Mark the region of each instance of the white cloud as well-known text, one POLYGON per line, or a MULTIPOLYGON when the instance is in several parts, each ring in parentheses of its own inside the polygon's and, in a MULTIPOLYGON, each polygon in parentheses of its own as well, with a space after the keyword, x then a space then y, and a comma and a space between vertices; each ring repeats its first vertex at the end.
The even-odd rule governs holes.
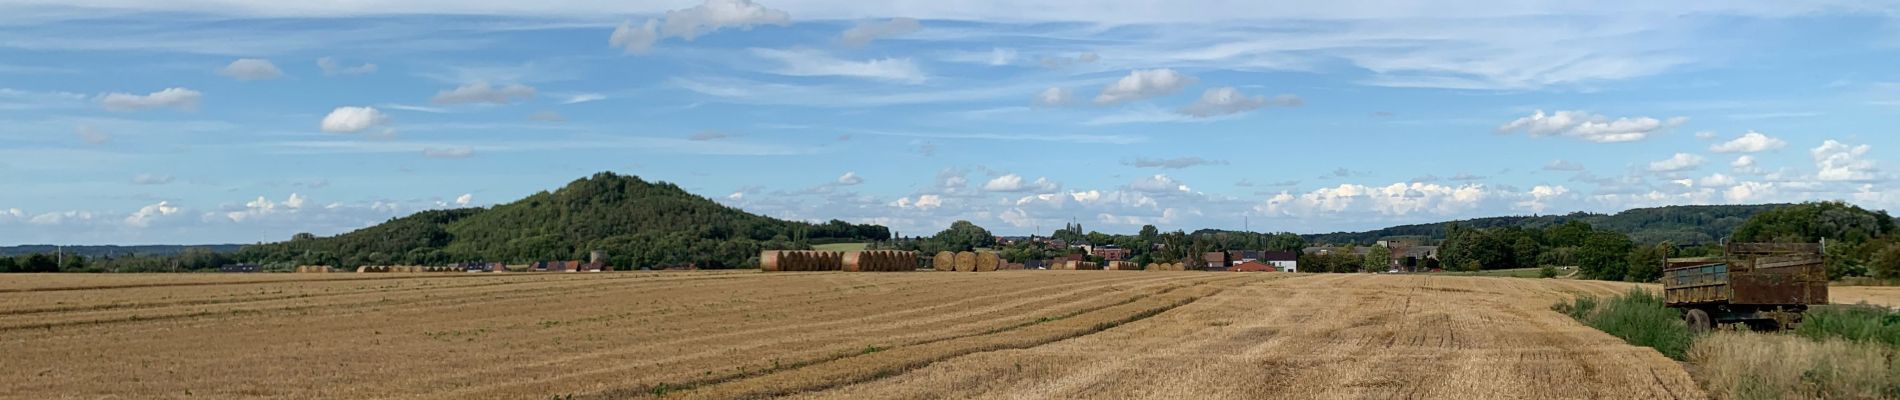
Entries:
POLYGON ((1092 52, 1087 52, 1071 56, 1044 57, 1041 61, 1041 66, 1048 68, 1063 68, 1085 64, 1092 64, 1100 60, 1100 56, 1096 53, 1092 52))
POLYGON ((768 72, 789 76, 837 76, 863 78, 904 83, 922 83, 929 78, 911 59, 902 59, 888 58, 863 61, 852 61, 835 58, 814 50, 787 50, 755 48, 750 51, 759 57, 778 61, 783 64, 782 68, 768 72))
MULTIPOLYGON (((1474 184, 1456 187, 1425 183, 1397 183, 1383 187, 1373 187, 1351 184, 1345 184, 1296 195, 1289 192, 1283 192, 1254 207, 1255 212, 1265 215, 1303 217, 1323 214, 1370 213, 1391 216, 1400 216, 1422 213, 1448 215, 1476 209, 1481 203, 1496 196, 1481 185, 1474 184)), ((1555 188, 1545 188, 1546 198, 1563 195, 1555 188)))
POLYGON ((1529 193, 1529 198, 1515 204, 1520 208, 1528 210, 1534 213, 1542 213, 1549 208, 1551 199, 1561 198, 1569 194, 1570 190, 1563 186, 1556 186, 1540 185, 1533 188, 1529 193))
POLYGON ((1094 103, 1106 105, 1170 95, 1195 82, 1196 78, 1178 73, 1171 69, 1154 69, 1152 70, 1137 70, 1109 85, 1094 99, 1094 103))
POLYGON ((182 110, 196 110, 202 98, 202 93, 186 88, 173 87, 146 95, 139 95, 124 93, 110 93, 101 97, 99 101, 108 111, 130 111, 157 108, 172 108, 182 110))
POLYGON ((891 203, 891 206, 903 209, 930 210, 939 208, 943 206, 943 200, 940 195, 928 194, 917 195, 914 201, 908 197, 899 199, 891 203))
POLYGON ((1865 158, 1872 147, 1868 145, 1851 146, 1831 139, 1811 151, 1818 168, 1817 178, 1823 181, 1866 181, 1875 180, 1878 171, 1874 161, 1865 158))
POLYGON ((1731 141, 1716 144, 1711 146, 1710 150, 1719 153, 1754 153, 1785 148, 1787 143, 1783 140, 1767 136, 1756 131, 1750 131, 1742 136, 1731 141))
POLYGON ((378 69, 378 65, 371 63, 365 63, 357 66, 349 67, 342 66, 338 61, 331 57, 322 57, 315 61, 325 76, 337 76, 360 75, 375 73, 378 69))
POLYGON ((1015 192, 1036 191, 1045 192, 1058 190, 1061 185, 1042 176, 1032 182, 1017 174, 1007 174, 990 180, 984 185, 983 190, 991 192, 1015 192))
POLYGON ((76 128, 75 133, 84 143, 94 145, 103 144, 111 140, 112 136, 90 125, 81 125, 76 128))
POLYGON ((1670 158, 1649 163, 1648 170, 1654 172, 1666 173, 1673 172, 1678 172, 1695 169, 1704 163, 1704 157, 1698 155, 1685 153, 1678 153, 1670 158))
POLYGON ((320 127, 322 131, 330 133, 355 133, 375 127, 386 125, 390 120, 388 116, 375 108, 371 107, 346 107, 337 107, 320 122, 320 127))
POLYGON ((988 59, 989 66, 1002 66, 1014 63, 1018 57, 1018 53, 1014 49, 997 48, 993 48, 988 59))
POLYGON ((842 33, 841 40, 847 46, 861 46, 869 43, 874 40, 903 35, 915 32, 922 28, 921 24, 915 19, 909 18, 895 18, 884 21, 866 21, 842 33))
POLYGON ((1133 182, 1129 185, 1130 189, 1143 192, 1159 193, 1168 192, 1190 192, 1191 188, 1184 183, 1169 177, 1165 174, 1157 174, 1152 176, 1138 179, 1133 182))
POLYGON ((662 18, 650 19, 637 27, 629 20, 620 25, 610 36, 610 44, 623 48, 627 53, 642 54, 648 52, 655 43, 664 38, 680 38, 690 42, 701 35, 730 27, 748 29, 760 25, 788 26, 791 18, 787 12, 764 7, 747 0, 707 0, 701 4, 690 8, 667 11, 662 18))
POLYGON ((836 179, 836 184, 846 186, 851 186, 863 183, 863 179, 856 174, 855 171, 849 171, 842 175, 836 179))
POLYGON ((1072 95, 1069 90, 1061 87, 1051 87, 1040 92, 1036 97, 1034 104, 1039 106, 1050 107, 1058 107, 1068 105, 1072 100, 1072 95))
POLYGON ((608 99, 606 95, 594 93, 583 93, 570 96, 566 100, 562 100, 562 104, 576 104, 603 100, 608 99))
POLYGON ((218 74, 242 81, 251 81, 277 79, 283 75, 282 71, 267 59, 243 58, 234 61, 219 70, 218 74))
POLYGON ((1151 168, 1180 169, 1203 165, 1226 165, 1228 162, 1217 160, 1208 160, 1197 157, 1181 157, 1169 159, 1138 158, 1131 160, 1124 160, 1122 164, 1128 166, 1139 168, 1151 168))
POLYGON ((1756 157, 1748 155, 1744 155, 1739 157, 1730 164, 1733 168, 1740 170, 1745 169, 1753 169, 1757 164, 1756 157))
POLYGON ((1553 171, 1567 171, 1569 172, 1584 171, 1585 167, 1579 164, 1565 160, 1558 159, 1560 160, 1555 160, 1543 167, 1544 170, 1553 171))
POLYGON ((1700 179, 1695 182, 1702 187, 1727 187, 1737 185, 1737 180, 1732 177, 1720 173, 1716 173, 1700 179))
POLYGON ((455 204, 459 207, 468 207, 472 202, 473 198, 471 193, 466 193, 455 198, 455 204))
POLYGON ((1676 117, 1663 120, 1648 117, 1611 119, 1602 115, 1581 111, 1559 111, 1547 114, 1539 109, 1532 115, 1514 120, 1499 127, 1497 132, 1504 133, 1523 131, 1534 137, 1558 135, 1576 138, 1599 143, 1627 142, 1643 140, 1659 131, 1674 128, 1688 121, 1683 117, 1676 117))
POLYGON ((504 105, 534 97, 536 89, 532 87, 520 84, 511 84, 495 88, 486 82, 475 82, 460 86, 454 89, 441 91, 433 97, 432 102, 439 104, 473 104, 480 103, 504 105))
POLYGON ((424 157, 431 158, 447 158, 451 159, 460 158, 466 158, 472 156, 474 152, 473 148, 466 146, 452 146, 450 147, 429 147, 422 150, 424 157))
POLYGON ((1699 131, 1694 134, 1695 138, 1699 140, 1713 140, 1718 137, 1717 133, 1713 131, 1699 131))
POLYGON ((139 174, 133 178, 133 183, 137 185, 162 185, 171 183, 173 181, 173 177, 168 175, 146 174, 139 174))
MULTIPOLYGON (((226 212, 219 216, 232 222, 240 223, 248 221, 255 221, 259 219, 280 213, 295 213, 301 211, 308 199, 296 193, 292 193, 283 203, 276 203, 263 196, 259 196, 254 200, 245 203, 243 207, 226 212)), ((209 214, 208 218, 217 214, 209 214)))
POLYGON ((180 208, 171 204, 167 201, 161 201, 159 203, 143 207, 133 213, 124 220, 126 225, 139 228, 149 227, 151 223, 160 218, 177 214, 181 212, 180 208))
POLYGON ((1247 96, 1234 87, 1220 87, 1206 90, 1198 101, 1178 111, 1181 113, 1202 118, 1241 113, 1268 107, 1272 105, 1285 106, 1299 106, 1305 104, 1299 97, 1291 95, 1283 95, 1273 99, 1269 99, 1264 96, 1247 96))
POLYGON ((1728 202, 1737 204, 1762 202, 1765 198, 1776 195, 1778 191, 1775 184, 1771 183, 1757 182, 1742 182, 1730 187, 1723 191, 1723 196, 1728 202))
POLYGON ((95 216, 92 212, 84 211, 67 211, 63 212, 53 212, 36 215, 27 222, 37 225, 63 225, 69 223, 74 223, 91 221, 95 216))

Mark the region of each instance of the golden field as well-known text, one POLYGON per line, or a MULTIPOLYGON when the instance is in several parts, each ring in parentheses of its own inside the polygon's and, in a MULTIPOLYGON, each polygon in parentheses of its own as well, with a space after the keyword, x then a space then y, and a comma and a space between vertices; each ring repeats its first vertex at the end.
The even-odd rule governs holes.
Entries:
MULTIPOLYGON (((1648 349, 1633 347, 1548 309, 1569 295, 1622 293, 1630 284, 1590 281, 1434 276, 1082 271, 1012 271, 989 273, 793 273, 719 272, 566 274, 294 274, 14 275, 0 283, 0 398, 580 398, 1085 398, 1704 398, 1681 366, 1648 349)), ((1837 295, 1894 305, 1900 292, 1884 288, 1841 288, 1837 295)))

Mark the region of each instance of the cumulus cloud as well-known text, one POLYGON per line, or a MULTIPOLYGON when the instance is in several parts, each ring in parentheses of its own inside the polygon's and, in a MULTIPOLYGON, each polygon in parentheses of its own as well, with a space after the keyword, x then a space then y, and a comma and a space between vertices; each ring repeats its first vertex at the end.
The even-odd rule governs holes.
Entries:
POLYGON ((1146 158, 1138 158, 1131 160, 1124 160, 1121 164, 1138 168, 1151 168, 1180 169, 1204 165, 1226 165, 1227 161, 1213 160, 1208 160, 1197 157, 1181 157, 1179 158, 1162 159, 1146 158))
POLYGON ((473 148, 466 146, 452 146, 450 147, 430 147, 423 149, 423 156, 427 158, 444 158, 449 159, 466 158, 473 155, 473 148))
POLYGON ((1400 216, 1422 213, 1447 215, 1471 210, 1495 195, 1482 186, 1474 184, 1457 187, 1415 182, 1411 183, 1397 183, 1383 187, 1374 187, 1352 184, 1343 184, 1336 187, 1323 188, 1302 194, 1283 192, 1255 206, 1254 210, 1262 215, 1300 217, 1321 214, 1334 214, 1368 212, 1391 216, 1400 216))
POLYGON ((1019 192, 1034 191, 1045 192, 1058 190, 1061 185, 1042 176, 1031 182, 1016 174, 1007 174, 990 180, 984 185, 983 190, 991 192, 1019 192))
POLYGON ((1697 168, 1705 162, 1704 157, 1698 155, 1685 153, 1677 153, 1670 158, 1649 163, 1648 168, 1649 171, 1663 173, 1678 172, 1690 170, 1697 168))
POLYGON ((471 193, 466 193, 455 198, 455 204, 459 207, 465 207, 469 206, 472 202, 473 198, 471 193))
POLYGON ((158 108, 170 108, 182 110, 196 110, 202 98, 202 93, 186 88, 173 87, 145 95, 140 95, 124 93, 110 93, 101 97, 99 101, 104 108, 110 111, 131 111, 158 108))
POLYGON ((1540 185, 1535 187, 1528 193, 1529 197, 1522 201, 1516 203, 1516 207, 1540 214, 1549 208, 1551 200, 1563 197, 1569 194, 1570 190, 1563 186, 1556 186, 1540 185))
POLYGON ((252 81, 276 79, 283 75, 281 70, 270 61, 266 59, 245 58, 234 61, 218 71, 219 74, 242 81, 252 81))
POLYGON ((689 8, 669 11, 661 18, 648 19, 645 23, 637 26, 630 20, 624 22, 611 34, 609 43, 632 54, 643 54, 650 51, 653 45, 664 38, 680 38, 689 42, 702 35, 726 28, 748 29, 761 25, 789 26, 790 16, 786 12, 764 7, 747 0, 707 0, 702 4, 689 8))
POLYGON ((511 84, 495 88, 486 82, 475 82, 460 86, 454 89, 441 91, 433 97, 432 102, 439 104, 494 104, 503 105, 531 98, 536 94, 536 89, 522 84, 511 84))
POLYGON ((835 182, 839 185, 848 186, 857 185, 863 183, 863 179, 856 175, 855 171, 850 171, 840 176, 835 182))
POLYGON ((1232 87, 1220 87, 1206 90, 1198 101, 1179 110, 1180 113, 1201 118, 1242 113, 1272 106, 1298 107, 1305 103, 1297 96, 1289 95, 1282 95, 1272 99, 1262 96, 1249 96, 1232 87))
POLYGON ((1699 140, 1713 140, 1718 137, 1717 133, 1713 131, 1699 131, 1694 134, 1695 138, 1699 140))
POLYGON ((1740 170, 1753 170, 1757 164, 1757 161, 1755 157, 1750 155, 1744 155, 1739 157, 1730 164, 1733 169, 1740 170))
POLYGON ((1040 92, 1036 97, 1034 103, 1035 105, 1047 107, 1060 107, 1070 104, 1073 96, 1068 89, 1060 87, 1051 87, 1040 92))
POLYGON ((52 212, 37 215, 28 220, 28 223, 38 225, 62 225, 70 223, 78 223, 91 221, 96 217, 94 213, 87 211, 65 211, 63 212, 52 212))
POLYGON ((366 63, 356 66, 344 66, 338 61, 331 57, 322 57, 315 61, 325 76, 337 76, 360 75, 375 73, 378 69, 378 65, 371 63, 366 63))
POLYGON ((330 133, 357 133, 368 129, 385 125, 390 121, 388 116, 375 108, 371 107, 337 107, 320 122, 320 127, 322 131, 330 133))
POLYGON ((1647 117, 1611 119, 1605 116, 1582 111, 1559 111, 1549 114, 1539 109, 1532 115, 1514 120, 1499 127, 1497 131, 1502 133, 1525 132, 1534 137, 1558 135, 1600 143, 1626 142, 1643 140, 1658 132, 1679 126, 1688 120, 1683 117, 1675 117, 1663 120, 1647 117))
POLYGON ((839 59, 814 50, 786 50, 755 48, 750 51, 757 56, 782 63, 784 67, 770 72, 788 76, 840 76, 908 83, 922 83, 929 77, 910 59, 889 58, 857 61, 839 59))
POLYGON ((137 185, 163 185, 171 183, 174 179, 171 175, 146 174, 139 174, 133 178, 133 183, 137 185))
POLYGON ((139 228, 149 227, 151 223, 160 218, 177 214, 181 212, 180 208, 171 204, 167 201, 161 201, 161 202, 143 207, 130 215, 123 221, 126 225, 139 228))
POLYGON ((1169 177, 1165 174, 1157 174, 1152 176, 1138 179, 1133 182, 1129 185, 1130 189, 1143 192, 1159 193, 1166 192, 1190 192, 1191 188, 1184 183, 1169 177))
POLYGON ((918 20, 910 18, 895 18, 884 21, 865 21, 842 33, 840 40, 847 46, 862 46, 878 39, 903 35, 915 32, 923 28, 918 20))
POLYGON ((930 210, 939 208, 943 206, 943 200, 940 195, 930 194, 917 195, 915 201, 908 197, 898 199, 890 204, 891 206, 904 209, 930 210))
POLYGON ((1750 131, 1739 138, 1726 142, 1716 144, 1711 146, 1710 150, 1719 153, 1754 153, 1785 148, 1787 143, 1783 140, 1767 136, 1756 131, 1750 131))
POLYGON ((1852 146, 1830 139, 1822 145, 1811 150, 1818 169, 1817 178, 1823 181, 1868 181, 1875 180, 1878 172, 1874 161, 1866 158, 1871 149, 1869 145, 1852 146))
POLYGON ((1584 171, 1585 169, 1582 165, 1565 160, 1558 159, 1560 160, 1555 160, 1543 167, 1544 170, 1553 171, 1564 171, 1571 172, 1584 171))
POLYGON ((81 125, 76 128, 75 133, 83 143, 94 145, 104 144, 112 139, 111 135, 100 130, 90 125, 81 125))
POLYGON ((1109 85, 1094 99, 1095 104, 1108 105, 1170 95, 1196 82, 1196 78, 1179 73, 1171 69, 1156 69, 1152 70, 1137 70, 1109 85))

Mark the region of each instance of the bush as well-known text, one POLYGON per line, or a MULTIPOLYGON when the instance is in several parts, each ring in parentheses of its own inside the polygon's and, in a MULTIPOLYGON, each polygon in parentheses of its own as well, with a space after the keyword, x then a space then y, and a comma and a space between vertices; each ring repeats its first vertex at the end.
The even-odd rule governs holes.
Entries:
POLYGON ((1854 306, 1835 306, 1815 308, 1806 313, 1804 320, 1797 328, 1797 334, 1815 340, 1824 340, 1836 338, 1857 342, 1870 342, 1893 346, 1900 346, 1900 314, 1891 309, 1862 303, 1854 306))
POLYGON ((1632 289, 1623 295, 1607 298, 1598 298, 1594 296, 1582 296, 1568 303, 1558 303, 1553 309, 1571 316, 1586 325, 1620 338, 1633 345, 1653 348, 1667 357, 1678 360, 1685 360, 1694 337, 1686 325, 1681 322, 1679 312, 1665 307, 1662 297, 1641 289, 1632 289))
POLYGON ((1557 271, 1555 267, 1549 265, 1545 265, 1540 268, 1539 267, 1538 276, 1545 279, 1554 278, 1557 276, 1557 271))

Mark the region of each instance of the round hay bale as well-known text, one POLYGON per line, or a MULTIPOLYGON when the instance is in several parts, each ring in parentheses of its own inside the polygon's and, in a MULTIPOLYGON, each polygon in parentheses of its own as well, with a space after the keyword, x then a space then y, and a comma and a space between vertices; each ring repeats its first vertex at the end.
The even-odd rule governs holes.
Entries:
POLYGON ((900 253, 900 270, 906 272, 913 272, 919 269, 921 257, 919 253, 914 251, 904 251, 900 253))
POLYGON ((956 253, 945 251, 939 251, 933 258, 934 269, 937 271, 956 271, 956 253))
POLYGON ((762 272, 775 272, 780 270, 781 264, 782 251, 772 250, 763 251, 760 258, 760 267, 762 272))
POLYGON ((976 253, 968 251, 958 252, 956 256, 956 271, 961 272, 973 272, 976 270, 977 262, 977 257, 976 253))
POLYGON ((994 272, 999 268, 1001 261, 997 253, 991 252, 983 252, 977 254, 975 271, 980 272, 994 272))

